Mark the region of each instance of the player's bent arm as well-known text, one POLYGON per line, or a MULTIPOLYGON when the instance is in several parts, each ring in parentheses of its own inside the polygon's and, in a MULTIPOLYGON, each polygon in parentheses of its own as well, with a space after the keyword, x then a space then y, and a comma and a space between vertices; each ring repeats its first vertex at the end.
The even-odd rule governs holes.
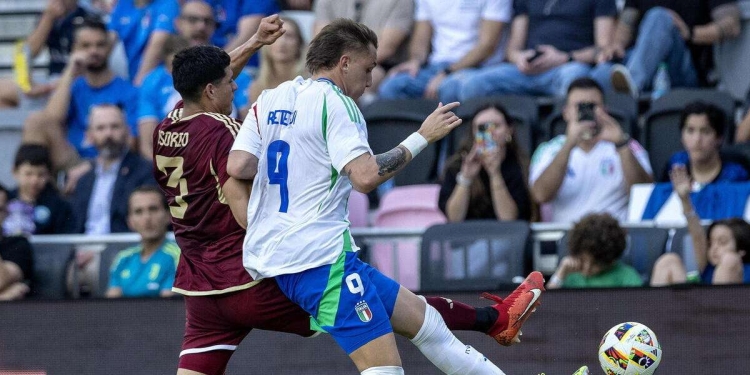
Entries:
POLYGON ((400 145, 389 151, 381 154, 375 155, 367 153, 363 154, 346 164, 344 168, 344 172, 349 178, 354 189, 362 193, 369 193, 382 183, 389 179, 397 173, 412 160, 412 155, 405 146, 400 145))
POLYGON ((232 177, 239 180, 250 180, 254 179, 257 172, 259 159, 255 155, 243 150, 231 150, 229 156, 227 167, 227 172, 232 177))
POLYGON ((254 54, 264 45, 270 45, 286 32, 282 27, 283 23, 277 14, 261 19, 261 20, 256 32, 246 41, 229 52, 230 60, 230 67, 234 74, 234 79, 238 76, 250 58, 254 54))
POLYGON ((222 185, 222 190, 233 216, 239 225, 244 228, 247 228, 247 209, 252 186, 252 180, 239 180, 231 177, 222 185))

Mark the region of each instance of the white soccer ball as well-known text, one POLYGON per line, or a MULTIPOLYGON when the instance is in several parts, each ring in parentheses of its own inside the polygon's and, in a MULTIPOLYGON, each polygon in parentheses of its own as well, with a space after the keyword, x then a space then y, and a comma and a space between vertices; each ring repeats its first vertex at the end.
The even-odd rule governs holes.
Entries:
POLYGON ((649 375, 655 372, 661 360, 662 350, 653 331, 646 326, 636 322, 627 322, 616 325, 605 334, 600 344, 598 356, 602 368, 607 375, 649 375))

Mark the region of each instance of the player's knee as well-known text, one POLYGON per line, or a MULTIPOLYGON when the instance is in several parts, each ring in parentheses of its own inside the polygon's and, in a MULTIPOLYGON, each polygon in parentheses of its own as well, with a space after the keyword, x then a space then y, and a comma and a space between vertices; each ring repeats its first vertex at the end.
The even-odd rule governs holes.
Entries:
POLYGON ((403 368, 399 366, 379 366, 377 367, 372 367, 365 370, 360 373, 363 375, 403 375, 404 373, 403 368))

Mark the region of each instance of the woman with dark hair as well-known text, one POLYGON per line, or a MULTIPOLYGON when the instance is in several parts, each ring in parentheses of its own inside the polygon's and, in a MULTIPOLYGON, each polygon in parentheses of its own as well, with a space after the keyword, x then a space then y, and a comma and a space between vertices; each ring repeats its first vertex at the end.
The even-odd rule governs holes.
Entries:
POLYGON ((481 219, 514 220, 530 220, 532 211, 526 179, 528 167, 528 158, 515 140, 513 122, 503 107, 497 104, 487 104, 477 110, 456 154, 449 158, 445 169, 439 197, 439 206, 450 222, 481 219))

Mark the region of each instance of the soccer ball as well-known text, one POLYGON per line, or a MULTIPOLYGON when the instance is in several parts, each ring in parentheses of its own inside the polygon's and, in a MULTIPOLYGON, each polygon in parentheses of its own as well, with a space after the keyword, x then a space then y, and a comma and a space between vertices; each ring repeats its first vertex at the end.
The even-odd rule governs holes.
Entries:
POLYGON ((607 332, 601 340, 598 356, 602 368, 607 375, 649 375, 654 373, 661 360, 662 350, 653 331, 646 326, 636 322, 627 322, 616 325, 607 332))

